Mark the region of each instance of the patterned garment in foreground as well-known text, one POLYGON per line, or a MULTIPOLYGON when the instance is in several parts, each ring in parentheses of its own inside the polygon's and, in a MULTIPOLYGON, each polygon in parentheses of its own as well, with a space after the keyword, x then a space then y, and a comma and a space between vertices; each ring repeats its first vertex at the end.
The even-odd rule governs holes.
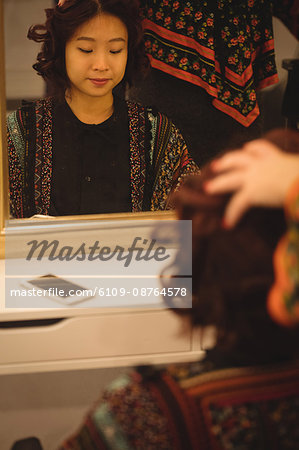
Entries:
POLYGON ((245 126, 249 126, 259 114, 256 91, 277 82, 278 78, 275 61, 272 19, 273 14, 280 18, 298 38, 299 34, 299 0, 276 1, 260 0, 225 0, 205 1, 141 0, 146 51, 154 68, 201 87, 213 98, 213 105, 245 126))
MULTIPOLYGON (((130 184, 132 211, 136 212, 144 210, 162 210, 170 208, 169 199, 170 193, 179 188, 185 176, 197 172, 198 168, 190 156, 183 138, 170 119, 155 111, 132 102, 127 102, 129 135, 130 175, 130 184)), ((8 130, 9 174, 11 215, 17 218, 29 217, 35 214, 49 214, 51 195, 52 167, 53 113, 53 98, 46 98, 23 106, 18 110, 10 114, 7 120, 8 130)))
POLYGON ((87 416, 84 423, 78 432, 64 443, 60 449, 87 450, 93 449, 130 450, 225 450, 271 449, 286 450, 297 449, 299 440, 298 418, 299 400, 299 364, 218 370, 201 373, 201 362, 175 367, 165 372, 156 372, 151 368, 147 374, 135 372, 117 379, 104 393, 100 400, 87 416))

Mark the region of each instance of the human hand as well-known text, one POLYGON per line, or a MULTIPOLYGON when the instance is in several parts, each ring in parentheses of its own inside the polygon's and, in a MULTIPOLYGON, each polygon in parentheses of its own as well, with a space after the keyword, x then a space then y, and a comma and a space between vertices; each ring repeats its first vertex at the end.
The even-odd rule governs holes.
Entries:
POLYGON ((67 0, 59 0, 58 5, 59 6, 61 7, 66 1, 67 0))
POLYGON ((288 189, 299 176, 299 155, 290 154, 284 152, 267 140, 259 139, 250 142, 244 145, 243 149, 230 152, 212 162, 211 167, 216 176, 205 184, 205 189, 208 194, 215 194, 233 192, 232 197, 227 206, 225 213, 223 222, 225 227, 230 228, 234 226, 248 209, 253 206, 281 207, 287 194, 288 189))

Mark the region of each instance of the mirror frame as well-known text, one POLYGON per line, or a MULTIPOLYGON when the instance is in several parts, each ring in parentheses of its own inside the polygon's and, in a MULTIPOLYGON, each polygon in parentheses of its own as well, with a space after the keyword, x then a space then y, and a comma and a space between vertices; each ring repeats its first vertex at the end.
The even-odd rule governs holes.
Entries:
POLYGON ((4 8, 3 1, 0 0, 0 60, 2 63, 0 66, 0 258, 4 258, 4 250, 5 228, 5 220, 9 218, 9 199, 8 195, 9 191, 8 176, 8 166, 6 130, 6 100, 5 77, 5 70, 4 37, 4 8))
MULTIPOLYGON (((6 126, 6 100, 5 77, 5 64, 0 64, 0 259, 4 259, 5 255, 5 221, 9 219, 9 188, 8 165, 7 143, 6 126)), ((91 215, 85 215, 63 216, 49 218, 49 225, 52 220, 59 221, 66 221, 106 220, 154 220, 170 220, 175 219, 175 213, 172 211, 157 211, 153 212, 149 211, 148 212, 128 213, 99 214, 91 215)), ((4 0, 0 0, 0 61, 5 62, 4 39, 4 0)), ((20 219, 25 222, 34 220, 36 225, 41 221, 45 224, 45 219, 29 219, 20 219)))

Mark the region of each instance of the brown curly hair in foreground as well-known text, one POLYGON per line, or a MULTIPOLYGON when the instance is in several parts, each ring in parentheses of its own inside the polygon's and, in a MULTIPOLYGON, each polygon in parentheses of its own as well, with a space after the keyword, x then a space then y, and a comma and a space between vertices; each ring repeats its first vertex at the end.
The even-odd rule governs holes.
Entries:
MULTIPOLYGON (((209 163, 202 171, 202 175, 191 177, 176 195, 175 201, 178 218, 192 220, 192 237, 193 305, 192 309, 175 309, 176 313, 189 316, 193 324, 201 326, 214 325, 217 331, 217 345, 226 350, 251 355, 254 361, 264 362, 288 358, 298 355, 299 329, 292 330, 281 327, 271 320, 266 307, 267 294, 274 280, 272 258, 276 245, 286 229, 283 211, 276 209, 257 208, 251 209, 234 229, 225 230, 221 225, 224 210, 231 195, 209 195, 204 192, 203 184, 214 176, 209 163)), ((286 132, 281 130, 267 134, 265 138, 284 149, 299 153, 299 134, 295 132, 286 132)), ((184 248, 177 254, 176 266, 185 261, 184 248)))
POLYGON ((42 44, 41 50, 37 56, 37 61, 32 67, 41 75, 48 84, 51 94, 63 98, 66 90, 69 86, 69 82, 66 71, 65 62, 65 45, 79 27, 86 22, 99 14, 104 13, 110 14, 117 17, 126 25, 128 33, 128 59, 124 81, 131 85, 135 79, 142 75, 147 69, 149 63, 144 50, 143 34, 139 14, 138 0, 68 0, 60 7, 50 8, 45 10, 47 18, 45 24, 39 24, 30 27, 27 37, 31 40, 42 44))

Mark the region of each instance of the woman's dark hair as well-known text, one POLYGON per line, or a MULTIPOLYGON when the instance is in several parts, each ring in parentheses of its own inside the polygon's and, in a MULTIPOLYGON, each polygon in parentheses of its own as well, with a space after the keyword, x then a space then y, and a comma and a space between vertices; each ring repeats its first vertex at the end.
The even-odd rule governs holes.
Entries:
POLYGON ((67 42, 75 32, 79 26, 101 13, 107 13, 116 16, 126 25, 128 33, 128 59, 124 81, 131 85, 135 79, 147 69, 148 61, 144 50, 143 35, 139 13, 138 0, 67 0, 61 7, 57 7, 45 10, 47 19, 44 25, 37 25, 31 26, 28 32, 28 38, 36 42, 42 43, 41 51, 37 54, 37 61, 32 67, 41 75, 48 84, 50 93, 58 97, 64 97, 65 90, 69 87, 69 82, 65 65, 65 47, 67 42))
MULTIPOLYGON (((253 355, 252 361, 263 362, 292 357, 298 351, 299 329, 286 329, 273 322, 267 311, 267 300, 268 292, 274 281, 272 256, 277 244, 286 229, 283 211, 278 209, 251 208, 235 228, 228 230, 222 227, 222 217, 230 195, 208 195, 204 189, 204 184, 214 176, 211 165, 209 164, 204 167, 200 176, 190 177, 176 196, 175 203, 179 219, 192 220, 192 280, 193 302, 192 309, 174 309, 178 314, 187 315, 195 326, 215 326, 217 330, 217 345, 228 350, 235 350, 253 355)), ((265 138, 285 149, 287 143, 291 144, 292 152, 299 152, 299 133, 281 131, 269 133, 265 138)), ((180 261, 185 261, 184 247, 178 253, 176 265, 180 266, 180 261)))

